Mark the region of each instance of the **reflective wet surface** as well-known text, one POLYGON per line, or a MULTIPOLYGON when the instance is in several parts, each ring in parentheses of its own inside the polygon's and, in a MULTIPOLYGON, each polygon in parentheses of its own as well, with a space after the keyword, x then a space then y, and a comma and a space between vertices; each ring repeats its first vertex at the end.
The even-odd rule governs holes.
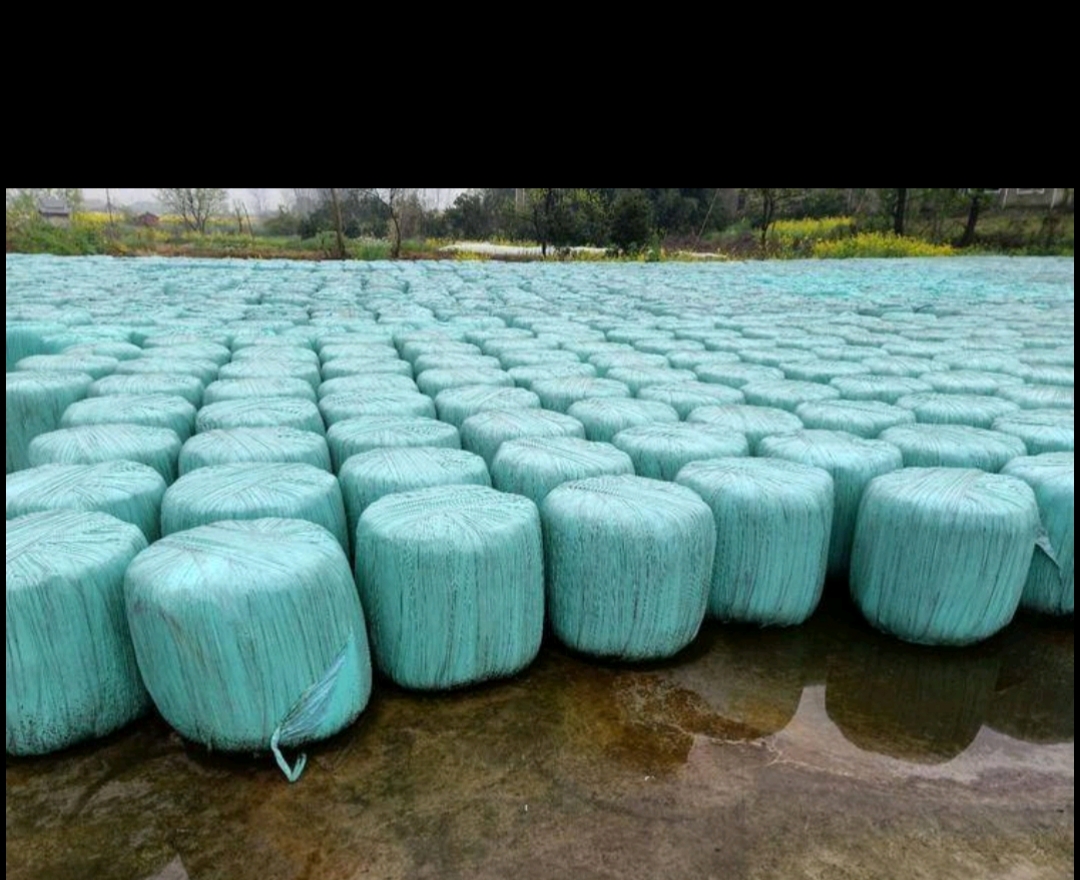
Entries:
POLYGON ((401 877, 406 878, 889 878, 1038 880, 1073 876, 1073 730, 1074 636, 1072 623, 1021 615, 1002 634, 975 648, 941 650, 910 646, 871 631, 844 599, 831 598, 806 625, 788 630, 760 630, 707 623, 693 645, 669 663, 640 666, 609 666, 572 654, 548 639, 537 662, 516 679, 450 694, 422 695, 403 691, 382 680, 358 723, 333 739, 311 747, 305 775, 290 786, 268 756, 222 756, 185 743, 155 716, 106 739, 41 759, 6 759, 8 877, 145 880, 401 877))

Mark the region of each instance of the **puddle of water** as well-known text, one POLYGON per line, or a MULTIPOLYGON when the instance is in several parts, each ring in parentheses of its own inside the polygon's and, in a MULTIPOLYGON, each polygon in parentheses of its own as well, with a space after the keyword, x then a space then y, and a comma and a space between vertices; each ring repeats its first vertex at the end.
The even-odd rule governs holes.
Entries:
POLYGON ((923 834, 922 848, 902 847, 928 877, 1008 876, 1002 865, 1039 879, 1072 864, 1073 624, 1022 616, 997 638, 975 648, 944 651, 907 646, 868 629, 844 600, 832 598, 806 625, 784 631, 706 624, 695 643, 672 661, 641 666, 598 664, 547 641, 536 663, 514 680, 448 694, 414 694, 381 681, 358 724, 309 750, 309 767, 297 785, 288 785, 268 757, 212 754, 184 742, 154 715, 107 739, 38 759, 7 759, 7 872, 15 878, 82 877, 167 880, 389 877, 729 877, 832 876, 892 876, 879 848, 923 834), (923 790, 898 789, 877 771, 882 767, 948 767, 963 754, 964 774, 921 775, 923 790))

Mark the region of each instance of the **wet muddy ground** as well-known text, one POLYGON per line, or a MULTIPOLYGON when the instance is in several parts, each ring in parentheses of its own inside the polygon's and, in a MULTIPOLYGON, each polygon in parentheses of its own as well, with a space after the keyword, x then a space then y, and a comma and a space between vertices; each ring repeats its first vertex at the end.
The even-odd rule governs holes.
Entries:
POLYGON ((608 666, 571 654, 548 638, 536 663, 516 679, 450 694, 418 696, 381 681, 359 722, 335 738, 310 748, 307 770, 290 786, 269 757, 214 755, 184 742, 154 715, 109 738, 44 758, 6 760, 8 878, 116 878, 120 880, 258 880, 362 878, 732 878, 1056 880, 1073 876, 1073 718, 1074 624, 1022 616, 990 642, 968 650, 916 648, 870 631, 843 599, 829 599, 807 625, 781 632, 707 624, 693 645, 669 663, 645 666, 608 666))

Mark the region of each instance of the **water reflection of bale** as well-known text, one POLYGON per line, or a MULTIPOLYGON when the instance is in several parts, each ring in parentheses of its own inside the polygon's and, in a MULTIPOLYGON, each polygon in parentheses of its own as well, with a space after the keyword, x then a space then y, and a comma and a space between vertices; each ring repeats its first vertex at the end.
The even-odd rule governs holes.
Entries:
POLYGON ((1073 742, 1074 736, 1074 632, 1071 620, 1066 626, 1046 618, 1020 615, 1003 634, 1000 672, 986 723, 995 730, 1016 738, 1035 743, 1073 742))
POLYGON ((847 739, 859 748, 901 759, 929 764, 945 762, 962 753, 977 735, 989 710, 999 669, 998 642, 972 648, 946 649, 906 644, 875 633, 864 633, 854 638, 829 660, 826 688, 826 711, 847 739))
MULTIPOLYGON (((764 629, 707 622, 699 635, 697 643, 678 664, 663 672, 663 676, 681 689, 687 690, 700 700, 707 714, 724 721, 730 727, 729 739, 748 739, 772 734, 786 726, 796 712, 811 667, 815 641, 813 631, 807 627, 776 629, 764 629)), ((709 733, 707 727, 693 732, 709 733)))

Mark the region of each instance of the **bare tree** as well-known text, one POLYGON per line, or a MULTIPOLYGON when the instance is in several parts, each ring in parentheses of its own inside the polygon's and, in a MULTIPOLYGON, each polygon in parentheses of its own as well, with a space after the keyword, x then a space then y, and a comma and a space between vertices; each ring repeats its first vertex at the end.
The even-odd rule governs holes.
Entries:
POLYGON ((372 194, 381 202, 388 212, 391 236, 391 259, 398 259, 401 251, 401 224, 402 212, 407 198, 413 190, 401 188, 391 188, 387 189, 368 189, 372 194))
POLYGON ((154 195, 170 212, 177 214, 188 229, 201 233, 205 233, 208 220, 216 213, 221 213, 227 209, 228 198, 226 189, 158 189, 154 195))

